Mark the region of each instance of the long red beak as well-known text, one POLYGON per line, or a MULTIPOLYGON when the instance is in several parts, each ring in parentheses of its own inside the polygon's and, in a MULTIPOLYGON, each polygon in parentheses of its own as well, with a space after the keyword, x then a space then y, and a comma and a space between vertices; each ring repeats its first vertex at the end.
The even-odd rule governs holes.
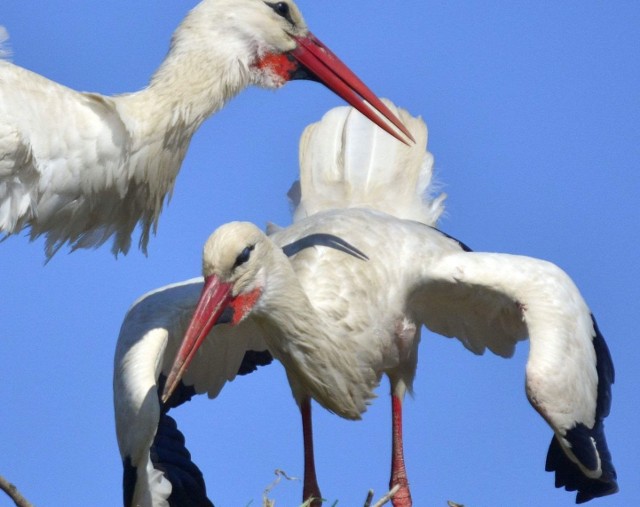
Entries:
POLYGON ((376 124, 390 134, 405 144, 409 144, 406 139, 416 142, 408 129, 378 97, 326 46, 316 37, 311 32, 306 36, 293 37, 299 45, 289 54, 312 76, 294 75, 292 79, 313 78, 322 83, 376 124))
POLYGON ((217 276, 213 275, 205 278, 205 283, 194 313, 168 377, 161 397, 163 404, 168 400, 195 356, 196 352, 220 317, 231 300, 231 284, 221 282, 217 276))

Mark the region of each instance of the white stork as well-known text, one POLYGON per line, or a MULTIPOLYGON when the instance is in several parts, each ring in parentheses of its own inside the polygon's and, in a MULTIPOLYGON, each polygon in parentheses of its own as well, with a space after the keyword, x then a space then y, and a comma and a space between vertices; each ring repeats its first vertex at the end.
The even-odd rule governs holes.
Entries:
POLYGON ((423 121, 398 112, 418 142, 412 147, 389 142, 349 108, 338 108, 306 130, 301 142, 301 181, 293 195, 299 197, 293 225, 267 236, 250 223, 230 223, 219 228, 205 244, 202 279, 160 290, 136 304, 123 324, 116 360, 116 410, 120 448, 124 461, 143 469, 155 470, 148 454, 161 413, 156 393, 166 383, 165 399, 177 385, 177 399, 192 385, 190 392, 217 392, 222 382, 239 370, 246 350, 268 351, 285 365, 294 397, 301 408, 305 449, 304 498, 321 497, 313 465, 310 399, 343 417, 359 420, 384 372, 392 384, 393 441, 391 486, 400 486, 393 500, 395 507, 409 507, 411 500, 402 449, 402 404, 406 389, 412 390, 421 325, 449 337, 458 337, 471 352, 481 354, 486 348, 506 358, 513 354, 516 342, 529 336, 531 343, 527 372, 527 398, 554 430, 546 465, 556 473, 556 486, 578 491, 577 502, 616 492, 616 476, 604 436, 603 421, 609 411, 613 368, 608 350, 579 291, 565 273, 549 262, 507 254, 476 253, 433 227, 442 210, 443 195, 427 201, 422 198, 431 180, 432 158, 425 150, 427 133, 423 121), (188 329, 171 372, 167 360, 178 347, 179 334, 188 329), (134 378, 146 377, 141 387, 134 387, 134 378), (203 288, 197 306, 195 292, 203 288))
POLYGON ((29 228, 31 240, 45 234, 47 259, 67 242, 72 249, 96 247, 113 237, 112 253, 128 253, 134 228, 141 224, 140 247, 145 253, 151 229, 155 231, 165 198, 171 191, 192 136, 205 119, 223 107, 225 103, 249 85, 277 88, 294 79, 316 80, 324 84, 397 138, 406 140, 406 129, 362 82, 323 44, 309 31, 297 7, 291 0, 276 2, 260 0, 203 0, 187 16, 174 33, 168 55, 152 78, 148 87, 138 92, 109 97, 93 93, 80 93, 4 60, 0 60, 0 235, 10 235, 29 228))

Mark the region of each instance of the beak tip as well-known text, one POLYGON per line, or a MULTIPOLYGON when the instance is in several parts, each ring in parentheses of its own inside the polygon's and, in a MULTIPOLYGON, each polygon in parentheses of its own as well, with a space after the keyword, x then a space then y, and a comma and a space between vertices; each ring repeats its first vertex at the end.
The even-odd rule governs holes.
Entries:
POLYGON ((163 387, 160 397, 161 405, 165 405, 172 395, 175 390, 176 386, 175 374, 172 370, 163 387))

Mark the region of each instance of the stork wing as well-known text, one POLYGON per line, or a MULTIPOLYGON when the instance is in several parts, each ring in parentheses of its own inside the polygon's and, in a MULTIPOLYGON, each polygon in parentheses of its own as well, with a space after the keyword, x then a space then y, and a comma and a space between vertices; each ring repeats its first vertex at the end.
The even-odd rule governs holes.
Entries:
POLYGON ((0 235, 12 235, 29 228, 31 240, 41 235, 46 235, 45 255, 49 258, 66 243, 74 248, 93 248, 99 246, 115 235, 113 251, 127 253, 131 242, 131 235, 138 221, 142 222, 141 248, 145 251, 150 229, 160 210, 143 212, 130 194, 136 190, 131 182, 132 175, 123 169, 134 149, 145 150, 150 148, 132 146, 130 132, 120 116, 117 100, 96 94, 80 93, 6 61, 0 61, 0 235))
POLYGON ((139 505, 152 507, 173 505, 210 506, 201 472, 192 461, 184 443, 184 438, 171 417, 166 414, 169 409, 187 401, 195 394, 208 393, 209 397, 215 397, 226 383, 237 375, 252 372, 258 366, 270 363, 272 359, 260 335, 250 321, 234 327, 224 325, 216 326, 199 351, 181 384, 165 407, 160 406, 159 394, 189 322, 202 288, 202 278, 198 278, 161 288, 144 296, 133 305, 124 320, 116 349, 114 375, 114 402, 118 443, 124 465, 124 503, 126 507, 139 505))
POLYGON ((548 453, 547 469, 556 471, 556 485, 578 491, 578 502, 617 491, 616 475, 605 439, 603 421, 609 412, 614 371, 609 351, 585 301, 571 279, 554 264, 533 258, 503 254, 464 252, 454 252, 446 255, 430 264, 414 291, 411 311, 432 331, 450 337, 457 337, 471 351, 480 355, 487 348, 504 357, 512 356, 517 341, 530 337, 530 350, 526 371, 526 390, 529 401, 556 432, 548 453))

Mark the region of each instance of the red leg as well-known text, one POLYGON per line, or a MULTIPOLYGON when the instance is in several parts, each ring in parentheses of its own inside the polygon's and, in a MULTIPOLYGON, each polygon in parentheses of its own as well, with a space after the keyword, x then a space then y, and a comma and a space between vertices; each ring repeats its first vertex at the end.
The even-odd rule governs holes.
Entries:
MULTIPOLYGON (((402 412, 403 394, 397 394, 398 389, 394 389, 392 396, 392 457, 391 470, 390 489, 399 484, 399 488, 392 499, 392 503, 393 507, 412 507, 412 502, 404 460, 403 449, 402 426, 402 412)), ((399 391, 405 391, 401 387, 399 391)))
POLYGON ((320 507, 322 503, 320 490, 317 481, 314 456, 312 428, 311 407, 311 401, 309 397, 305 397, 301 402, 300 407, 302 418, 303 433, 304 453, 304 473, 303 496, 303 502, 311 497, 318 499, 311 502, 311 507, 320 507))

